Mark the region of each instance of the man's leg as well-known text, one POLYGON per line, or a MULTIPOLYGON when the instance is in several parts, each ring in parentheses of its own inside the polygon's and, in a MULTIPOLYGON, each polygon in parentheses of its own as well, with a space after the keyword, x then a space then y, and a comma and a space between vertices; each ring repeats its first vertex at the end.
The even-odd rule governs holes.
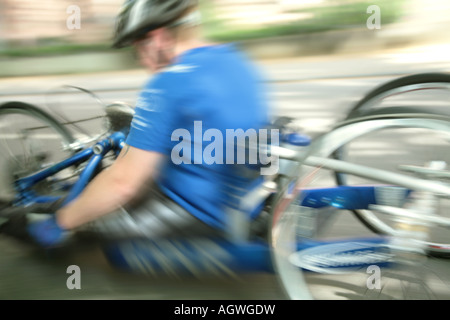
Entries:
POLYGON ((91 223, 84 228, 85 231, 96 234, 99 238, 107 241, 112 240, 145 238, 148 239, 178 238, 218 235, 219 231, 209 226, 195 217, 168 197, 155 187, 145 200, 144 199, 132 205, 127 206, 107 216, 101 218, 91 223))

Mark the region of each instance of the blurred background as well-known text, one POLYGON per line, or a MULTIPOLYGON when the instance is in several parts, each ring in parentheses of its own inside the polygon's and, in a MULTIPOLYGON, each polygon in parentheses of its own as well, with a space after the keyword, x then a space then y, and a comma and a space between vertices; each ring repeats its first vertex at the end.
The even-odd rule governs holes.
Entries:
MULTIPOLYGON (((275 58, 348 52, 358 52, 403 46, 425 41, 448 41, 450 2, 443 0, 284 0, 268 0, 264 1, 250 0, 201 0, 205 35, 213 41, 239 42, 254 58, 275 58), (367 11, 372 4, 379 8, 379 20, 370 23, 378 22, 379 29, 368 29, 368 20, 375 11, 367 11)), ((117 51, 110 49, 116 15, 119 11, 122 0, 45 0, 37 2, 29 0, 0 0, 0 76, 78 72, 89 72, 100 70, 128 69, 136 66, 125 50, 117 51), (71 62, 60 60, 62 56, 70 56, 71 62)))
MULTIPOLYGON (((400 76, 422 72, 450 72, 450 0, 201 0, 205 37, 218 42, 235 42, 262 68, 268 85, 268 98, 275 116, 293 117, 299 128, 313 137, 325 132, 346 115, 353 105, 375 87, 400 76)), ((131 49, 114 50, 110 48, 116 16, 123 0, 0 0, 0 102, 23 101, 45 109, 53 114, 72 131, 76 137, 94 136, 103 130, 101 118, 104 104, 120 100, 133 106, 140 89, 149 76, 138 64, 131 49)), ((144 281, 140 278, 117 273, 106 267, 99 251, 89 250, 59 259, 47 256, 23 244, 2 236, 0 240, 0 299, 79 299, 282 299, 286 298, 275 275, 258 273, 233 279, 202 282, 160 279, 144 281), (66 288, 67 265, 80 265, 82 274, 82 290, 72 291, 66 288)), ((358 290, 366 291, 365 281, 348 286, 346 281, 335 280, 336 288, 324 290, 326 299, 359 299, 358 290)), ((377 143, 365 143, 358 152, 375 164, 383 163, 387 156, 395 155, 398 150, 385 148, 391 137, 377 143)), ((367 232, 360 223, 349 217, 339 226, 346 230, 360 230, 367 232)), ((3 128, 17 129, 13 120, 6 119, 0 125, 0 137, 8 134, 3 128)), ((440 96, 447 107, 450 94, 446 92, 440 96)), ((437 150, 443 147, 425 141, 437 150)), ((419 101, 414 95, 407 101, 419 101)), ((44 135, 49 141, 55 137, 44 135)), ((441 267, 448 270, 448 262, 441 267)), ((450 278, 447 271, 442 278, 450 278)), ((449 285, 442 291, 449 293, 449 285)))

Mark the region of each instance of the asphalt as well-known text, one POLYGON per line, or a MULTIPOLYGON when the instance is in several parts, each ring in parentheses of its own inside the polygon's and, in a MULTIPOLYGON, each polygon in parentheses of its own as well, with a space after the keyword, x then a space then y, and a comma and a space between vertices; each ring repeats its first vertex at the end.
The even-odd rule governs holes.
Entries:
MULTIPOLYGON (((388 48, 365 52, 323 54, 312 56, 295 56, 288 58, 254 59, 263 72, 266 80, 270 85, 285 83, 319 81, 337 79, 354 79, 372 77, 392 78, 414 73, 431 72, 448 72, 450 68, 450 61, 447 54, 450 48, 450 42, 430 42, 397 48, 388 48)), ((138 91, 152 75, 139 66, 123 70, 106 70, 101 72, 93 70, 89 72, 77 73, 27 75, 10 77, 0 77, 0 101, 7 101, 28 96, 45 96, 52 93, 60 93, 65 85, 77 86, 90 90, 95 93, 113 93, 119 91, 138 91)))

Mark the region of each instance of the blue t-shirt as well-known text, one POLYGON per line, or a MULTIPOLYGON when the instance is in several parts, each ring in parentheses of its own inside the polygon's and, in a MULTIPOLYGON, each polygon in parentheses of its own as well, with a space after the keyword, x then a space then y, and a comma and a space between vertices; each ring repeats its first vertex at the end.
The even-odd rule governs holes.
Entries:
POLYGON ((209 225, 221 228, 226 222, 226 206, 233 202, 233 193, 228 190, 246 190, 254 184, 254 177, 246 177, 237 172, 236 165, 227 164, 227 157, 237 157, 238 153, 230 154, 229 149, 231 138, 227 140, 227 134, 249 133, 249 129, 256 130, 268 124, 268 111, 260 77, 257 70, 250 61, 232 45, 216 45, 197 48, 185 52, 171 65, 153 77, 146 85, 139 96, 135 110, 135 114, 126 143, 136 148, 159 152, 167 156, 156 181, 162 191, 192 214, 209 225))

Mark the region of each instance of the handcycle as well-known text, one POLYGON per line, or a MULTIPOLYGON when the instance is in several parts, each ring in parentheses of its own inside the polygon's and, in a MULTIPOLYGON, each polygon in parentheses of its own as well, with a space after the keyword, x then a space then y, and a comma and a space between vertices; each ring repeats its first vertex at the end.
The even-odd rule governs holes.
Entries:
MULTIPOLYGON (((281 119, 277 125, 283 138, 280 146, 270 146, 270 153, 280 161, 280 171, 276 174, 266 177, 264 183, 241 199, 242 208, 250 208, 263 203, 269 219, 264 222, 269 234, 261 241, 232 229, 234 253, 245 259, 236 267, 244 271, 249 269, 274 271, 287 295, 290 299, 367 298, 394 298, 407 299, 428 296, 435 297, 433 291, 448 295, 450 287, 436 275, 435 266, 426 265, 431 260, 449 255, 450 246, 445 242, 450 219, 445 216, 450 187, 446 181, 450 175, 445 169, 450 126, 445 90, 450 89, 450 76, 445 74, 419 74, 396 79, 378 87, 357 103, 344 120, 335 125, 333 129, 307 143, 289 123, 289 119, 281 119), (419 152, 415 149, 405 150, 406 162, 397 168, 399 150, 406 147, 403 142, 388 149, 388 142, 400 136, 421 146, 436 145, 432 152, 419 152), (378 147, 376 151, 395 155, 371 164, 370 154, 361 156, 359 150, 367 151, 367 146, 378 147), (354 215, 364 228, 348 227, 354 215), (367 271, 382 270, 381 279, 372 278, 367 271), (428 107, 436 101, 440 90, 444 92, 444 102, 428 107), (428 91, 432 92, 430 101, 420 101, 415 94, 421 97, 428 91), (399 97, 408 96, 406 107, 399 97)), ((86 141, 76 140, 68 129, 50 114, 31 104, 20 102, 9 102, 0 106, 0 120, 6 119, 0 127, 7 170, 3 170, 8 182, 2 190, 7 191, 9 198, 0 214, 8 218, 24 210, 47 213, 77 197, 94 175, 116 157, 123 146, 133 110, 129 105, 122 103, 105 104, 105 117, 108 121, 105 132, 86 141), (56 145, 38 142, 45 135, 57 136, 56 145), (24 116, 24 121, 10 121, 9 116, 24 116), (66 153, 59 158, 51 158, 57 152, 66 153), (9 133, 7 124, 11 124, 16 133, 9 133)), ((109 257, 120 264, 125 259, 110 247, 109 257)))

